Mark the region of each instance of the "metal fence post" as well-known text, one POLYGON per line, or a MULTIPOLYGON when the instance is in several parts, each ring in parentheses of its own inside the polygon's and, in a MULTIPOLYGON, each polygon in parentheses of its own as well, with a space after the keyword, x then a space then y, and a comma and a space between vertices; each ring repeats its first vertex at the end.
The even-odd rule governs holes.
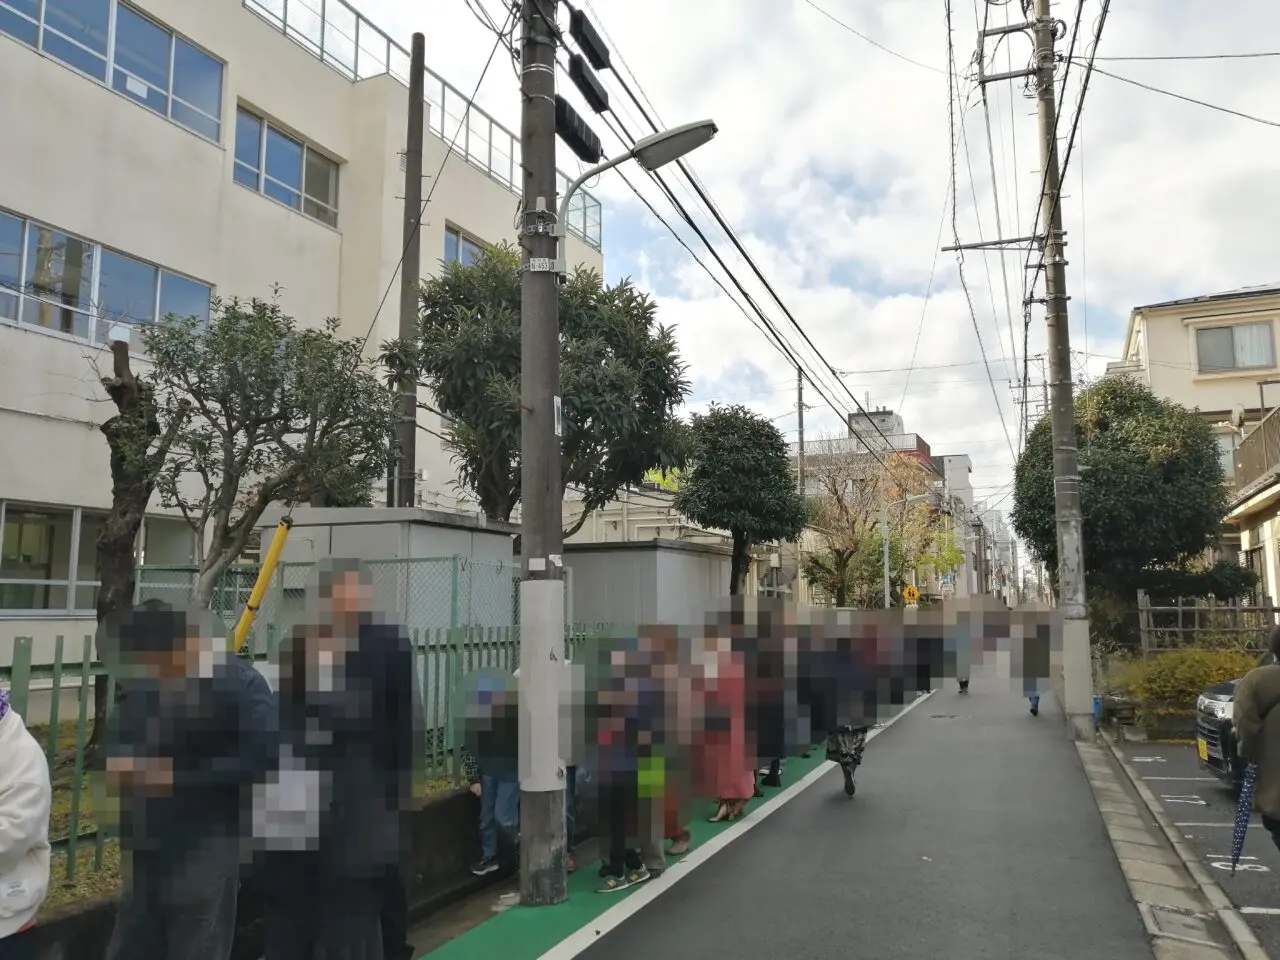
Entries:
POLYGON ((15 643, 10 678, 10 703, 14 711, 20 716, 25 716, 27 712, 29 690, 31 679, 33 637, 17 637, 15 643))

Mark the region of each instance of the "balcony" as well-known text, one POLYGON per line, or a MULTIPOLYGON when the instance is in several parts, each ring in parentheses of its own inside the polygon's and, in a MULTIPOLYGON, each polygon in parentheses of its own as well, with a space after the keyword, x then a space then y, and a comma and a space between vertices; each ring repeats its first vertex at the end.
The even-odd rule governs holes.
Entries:
MULTIPOLYGON (((386 73, 407 87, 411 54, 342 0, 242 0, 244 6, 332 69, 354 82, 386 73)), ((452 147, 454 153, 519 197, 522 191, 520 145, 519 138, 473 103, 468 111, 468 97, 427 68, 425 87, 430 132, 452 147)), ((602 239, 601 202, 585 190, 579 190, 570 203, 567 230, 599 252, 602 239)), ((559 172, 558 189, 563 197, 572 178, 559 172)))
POLYGON ((1239 498, 1252 494, 1262 485, 1261 481, 1273 475, 1277 466, 1280 466, 1280 410, 1273 410, 1242 440, 1235 454, 1235 490, 1239 498))

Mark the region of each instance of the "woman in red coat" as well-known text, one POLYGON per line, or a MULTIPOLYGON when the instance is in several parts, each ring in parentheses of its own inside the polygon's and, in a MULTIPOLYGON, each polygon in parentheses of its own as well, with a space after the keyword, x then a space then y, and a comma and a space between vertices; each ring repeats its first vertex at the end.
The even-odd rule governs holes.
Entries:
POLYGON ((702 720, 694 772, 698 785, 695 794, 717 799, 717 809, 710 822, 731 821, 741 816, 754 791, 754 763, 750 754, 746 729, 746 673, 744 659, 733 651, 728 636, 708 635, 702 641, 695 683, 695 693, 701 704, 702 720))

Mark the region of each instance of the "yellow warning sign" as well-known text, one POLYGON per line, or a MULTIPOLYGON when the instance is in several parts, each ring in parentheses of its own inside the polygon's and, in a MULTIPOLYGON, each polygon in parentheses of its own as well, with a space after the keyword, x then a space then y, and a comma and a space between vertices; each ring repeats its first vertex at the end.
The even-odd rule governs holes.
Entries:
POLYGON ((917 602, 920 596, 918 588, 915 585, 909 584, 905 588, 903 594, 905 602, 909 604, 913 604, 917 602))

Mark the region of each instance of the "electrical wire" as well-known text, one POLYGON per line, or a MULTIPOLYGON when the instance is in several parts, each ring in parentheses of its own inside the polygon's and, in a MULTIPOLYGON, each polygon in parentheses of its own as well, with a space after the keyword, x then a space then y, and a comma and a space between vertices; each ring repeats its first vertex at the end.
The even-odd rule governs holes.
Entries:
POLYGON ((952 199, 952 186, 949 180, 942 206, 937 238, 934 245, 934 251, 919 321, 914 341, 910 364, 906 369, 907 376, 905 379, 902 394, 898 404, 900 410, 904 405, 913 372, 916 368, 916 361, 929 305, 932 294, 943 234, 946 222, 947 211, 952 199))
MULTIPOLYGON (((677 167, 689 180, 697 194, 746 264, 756 276, 787 319, 823 365, 834 377, 889 449, 893 446, 860 402, 839 379, 834 368, 796 319, 765 275, 703 186, 697 181, 684 160, 676 160, 677 167)), ((661 132, 653 118, 640 102, 636 95, 615 70, 614 78, 654 132, 661 132)), ((660 173, 653 171, 648 174, 668 195, 669 200, 674 198, 660 173)), ((718 259, 719 255, 709 243, 691 218, 685 213, 684 218, 718 259)), ((628 148, 637 142, 615 113, 614 119, 625 135, 628 148)), ((866 444, 865 440, 850 423, 849 430, 866 444)), ((815 388, 819 389, 810 371, 810 382, 815 388)), ((727 270, 721 259, 721 266, 727 270)), ((762 311, 761 318, 766 319, 762 311)))
POLYGON ((1248 53, 1177 55, 1119 56, 1098 57, 1097 60, 1107 62, 1172 61, 1199 61, 1268 58, 1280 57, 1280 52, 1255 52, 1248 53))
POLYGON ((1100 67, 1094 66, 1093 72, 1142 89, 1206 108, 1272 127, 1280 127, 1280 122, 1256 116, 1177 93, 1112 73, 1100 67))
MULTIPOLYGON (((950 146, 951 182, 952 198, 951 209, 952 231, 958 249, 960 245, 957 212, 957 147, 955 115, 958 97, 957 92, 957 79, 954 67, 954 53, 951 0, 945 0, 946 35, 948 58, 951 69, 948 75, 948 125, 950 146)), ((995 384, 994 376, 991 371, 971 295, 964 273, 964 259, 962 250, 956 249, 956 255, 959 278, 966 300, 1002 427, 1011 452, 1016 457, 995 384)))
POLYGON ((812 8, 843 29, 895 58, 924 69, 941 74, 945 71, 931 65, 920 62, 897 52, 856 29, 847 23, 841 20, 811 0, 803 0, 812 8))
MULTIPOLYGON (((468 99, 458 127, 448 145, 444 156, 437 170, 427 195, 423 200, 412 226, 411 235, 395 265, 387 286, 366 332, 360 341, 360 353, 362 353, 375 327, 407 255, 413 239, 420 229, 425 212, 439 183, 446 164, 454 154, 454 148, 459 136, 467 127, 468 116, 485 78, 498 50, 502 46, 505 36, 505 31, 500 31, 484 65, 471 95, 468 99)), ((509 15, 509 21, 514 23, 516 12, 514 8, 509 15)))

